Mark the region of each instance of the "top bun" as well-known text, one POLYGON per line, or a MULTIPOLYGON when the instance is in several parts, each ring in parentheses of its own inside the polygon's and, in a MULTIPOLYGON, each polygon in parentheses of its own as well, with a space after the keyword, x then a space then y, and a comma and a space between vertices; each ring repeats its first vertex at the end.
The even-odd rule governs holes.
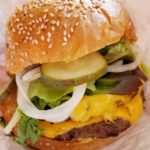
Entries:
POLYGON ((134 27, 127 12, 119 1, 115 0, 50 0, 35 0, 18 7, 10 18, 8 22, 6 32, 7 40, 6 64, 8 72, 13 74, 17 74, 25 68, 31 65, 36 64, 40 64, 48 62, 67 62, 72 61, 87 54, 91 53, 116 42, 123 38, 129 41, 133 41, 137 39, 136 38, 134 27))

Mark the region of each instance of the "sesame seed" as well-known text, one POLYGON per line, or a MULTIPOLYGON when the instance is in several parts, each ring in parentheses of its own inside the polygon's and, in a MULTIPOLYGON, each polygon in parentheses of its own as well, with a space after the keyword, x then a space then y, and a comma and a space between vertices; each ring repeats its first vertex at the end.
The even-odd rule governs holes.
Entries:
POLYGON ((44 144, 47 146, 50 146, 50 144, 48 143, 44 144))
POLYGON ((27 43, 27 40, 24 40, 23 43, 27 43))
POLYGON ((24 57, 24 53, 22 51, 20 55, 23 57, 24 57))
POLYGON ((14 27, 12 30, 15 34, 16 30, 14 27))
POLYGON ((47 29, 47 26, 45 24, 44 29, 47 29))
POLYGON ((50 37, 52 36, 50 32, 48 32, 48 37, 52 38, 50 37))
POLYGON ((39 22, 40 21, 36 19, 36 23, 38 24, 39 22))
POLYGON ((84 16, 85 15, 87 14, 87 11, 84 9, 82 9, 81 12, 84 16))
POLYGON ((69 1, 69 4, 73 5, 73 1, 69 1))
POLYGON ((45 40, 44 36, 41 36, 41 40, 44 41, 45 40))
POLYGON ((67 28, 67 24, 65 22, 64 24, 64 28, 66 29, 67 28))
POLYGON ((52 44, 49 44, 48 48, 51 49, 52 48, 52 44))
POLYGON ((28 57, 28 52, 24 52, 25 57, 28 57))
POLYGON ((85 19, 86 21, 87 17, 86 15, 85 15, 83 15, 83 19, 85 19))
POLYGON ((67 143, 66 142, 66 146, 69 146, 71 144, 67 143))
POLYGON ((25 11, 24 10, 24 14, 27 14, 29 12, 25 11))
POLYGON ((64 29, 63 35, 66 36, 67 35, 67 31, 65 30, 64 29))
POLYGON ((15 66, 14 65, 13 61, 12 63, 10 63, 11 66, 15 66))
POLYGON ((67 36, 69 38, 71 38, 71 34, 69 32, 67 36))
POLYGON ((53 20, 50 22, 52 25, 56 24, 56 22, 57 21, 53 20))
POLYGON ((18 35, 21 35, 21 31, 18 31, 18 35))
POLYGON ((47 20, 44 20, 44 22, 49 22, 49 19, 45 19, 47 20))
POLYGON ((45 55, 47 54, 46 51, 42 51, 42 54, 45 55))
POLYGON ((22 34, 25 34, 27 32, 24 30, 22 30, 22 34))
POLYGON ((36 32, 36 35, 38 35, 42 32, 40 30, 36 32))
POLYGON ((78 18, 80 16, 76 13, 74 14, 73 15, 74 18, 78 18))
POLYGON ((15 49, 15 45, 10 45, 11 50, 12 49, 15 49))
POLYGON ((33 39, 31 35, 29 39, 31 41, 33 39))
POLYGON ((43 17, 44 21, 47 17, 47 16, 46 13, 43 17))
POLYGON ((38 40, 33 40, 33 44, 38 45, 38 40))
POLYGON ((26 35, 25 40, 29 40, 29 36, 27 36, 26 35))
POLYGON ((44 11, 44 12, 48 12, 49 10, 47 7, 44 11))
POLYGON ((35 20, 32 20, 32 23, 35 23, 35 20))
POLYGON ((20 24, 18 24, 15 26, 19 29, 20 28, 20 24))
POLYGON ((79 24, 79 22, 78 22, 74 25, 78 26, 79 24))
POLYGON ((52 145, 51 149, 55 149, 54 145, 53 147, 52 145))
POLYGON ((62 46, 66 46, 67 44, 67 42, 63 42, 62 45, 62 46))
POLYGON ((12 24, 11 22, 10 27, 13 27, 13 23, 12 24))
POLYGON ((52 31, 55 31, 55 27, 53 25, 51 28, 52 31))
POLYGON ((42 18, 39 18, 39 22, 42 22, 42 18))
POLYGON ((27 35, 30 36, 32 34, 29 32, 27 32, 27 35))
POLYGON ((13 12, 13 17, 17 18, 16 17, 16 14, 14 13, 13 12))
POLYGON ((71 34, 72 33, 74 32, 74 28, 72 26, 70 29, 71 34))
POLYGON ((33 18, 33 14, 29 14, 29 17, 32 18, 33 18))
POLYGON ((60 11, 64 10, 64 6, 59 6, 56 8, 60 11))
POLYGON ((54 14, 52 13, 49 14, 51 15, 49 16, 54 17, 54 14))
POLYGON ((49 44, 51 40, 48 36, 47 41, 49 44))
POLYGON ((33 28, 36 28, 36 24, 35 25, 34 23, 33 28))
POLYGON ((21 63, 22 62, 24 62, 26 61, 22 58, 20 58, 21 63))
POLYGON ((31 32, 33 30, 30 26, 29 29, 31 32))
POLYGON ((70 18, 71 16, 71 14, 66 14, 64 15, 66 18, 70 18))
POLYGON ((32 9, 33 8, 32 5, 29 5, 29 9, 32 9))
POLYGON ((29 22, 28 25, 32 25, 32 22, 29 22))
POLYGON ((43 22, 39 28, 39 30, 44 29, 45 28, 45 24, 44 26, 43 22))
POLYGON ((64 37, 63 39, 66 43, 68 41, 67 37, 64 37))
POLYGON ((12 55, 10 55, 10 58, 13 59, 15 57, 12 55))
POLYGON ((16 18, 16 21, 19 22, 21 20, 18 18, 16 18))
POLYGON ((56 23, 56 26, 59 26, 60 24, 60 22, 58 20, 56 23))

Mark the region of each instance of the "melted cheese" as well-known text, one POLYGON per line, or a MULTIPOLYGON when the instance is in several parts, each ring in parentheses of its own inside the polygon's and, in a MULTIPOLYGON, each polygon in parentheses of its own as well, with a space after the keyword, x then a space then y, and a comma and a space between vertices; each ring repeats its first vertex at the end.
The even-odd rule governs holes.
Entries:
POLYGON ((141 90, 140 88, 138 94, 133 97, 133 95, 128 95, 124 96, 118 95, 104 94, 89 96, 85 96, 81 101, 74 111, 71 115, 71 119, 62 123, 52 124, 48 122, 41 121, 39 124, 40 128, 43 129, 43 135, 46 137, 50 138, 54 138, 59 135, 63 134, 69 131, 74 128, 78 128, 82 127, 86 125, 89 125, 93 123, 99 122, 103 120, 107 120, 112 121, 118 118, 122 118, 123 120, 127 120, 132 124, 134 124, 140 117, 143 111, 143 104, 141 94, 141 90))

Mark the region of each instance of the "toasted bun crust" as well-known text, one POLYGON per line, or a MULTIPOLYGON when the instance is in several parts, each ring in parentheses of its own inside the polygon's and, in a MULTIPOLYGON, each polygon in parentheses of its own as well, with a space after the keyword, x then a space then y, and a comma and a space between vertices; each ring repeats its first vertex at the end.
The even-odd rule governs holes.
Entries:
POLYGON ((70 142, 64 141, 59 141, 53 140, 43 137, 41 137, 38 142, 37 141, 34 145, 29 142, 28 141, 29 146, 30 146, 39 150, 99 150, 110 144, 116 140, 118 139, 118 137, 114 137, 101 139, 94 139, 89 141, 87 140, 80 141, 78 140, 70 142))
POLYGON ((84 1, 80 0, 73 1, 57 0, 35 0, 20 7, 15 10, 14 14, 10 18, 8 22, 6 33, 7 37, 7 50, 6 59, 7 69, 9 73, 15 74, 21 71, 26 67, 33 64, 40 64, 48 62, 62 62, 60 61, 68 62, 79 58, 85 55, 93 52, 118 41, 124 37, 130 41, 134 41, 136 39, 134 27, 127 12, 119 1, 115 0, 107 0, 105 1, 101 0, 96 2, 89 0, 84 1))

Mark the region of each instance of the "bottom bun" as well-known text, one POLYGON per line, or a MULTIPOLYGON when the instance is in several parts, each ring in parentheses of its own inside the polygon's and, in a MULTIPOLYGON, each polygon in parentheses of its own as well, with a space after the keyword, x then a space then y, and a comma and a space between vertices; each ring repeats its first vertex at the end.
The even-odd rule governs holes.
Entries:
POLYGON ((80 140, 64 141, 51 140, 51 139, 43 137, 42 137, 34 144, 32 144, 32 143, 28 141, 28 145, 36 149, 41 150, 99 150, 103 148, 107 145, 111 144, 114 141, 118 139, 118 137, 113 137, 100 139, 96 139, 80 140))

